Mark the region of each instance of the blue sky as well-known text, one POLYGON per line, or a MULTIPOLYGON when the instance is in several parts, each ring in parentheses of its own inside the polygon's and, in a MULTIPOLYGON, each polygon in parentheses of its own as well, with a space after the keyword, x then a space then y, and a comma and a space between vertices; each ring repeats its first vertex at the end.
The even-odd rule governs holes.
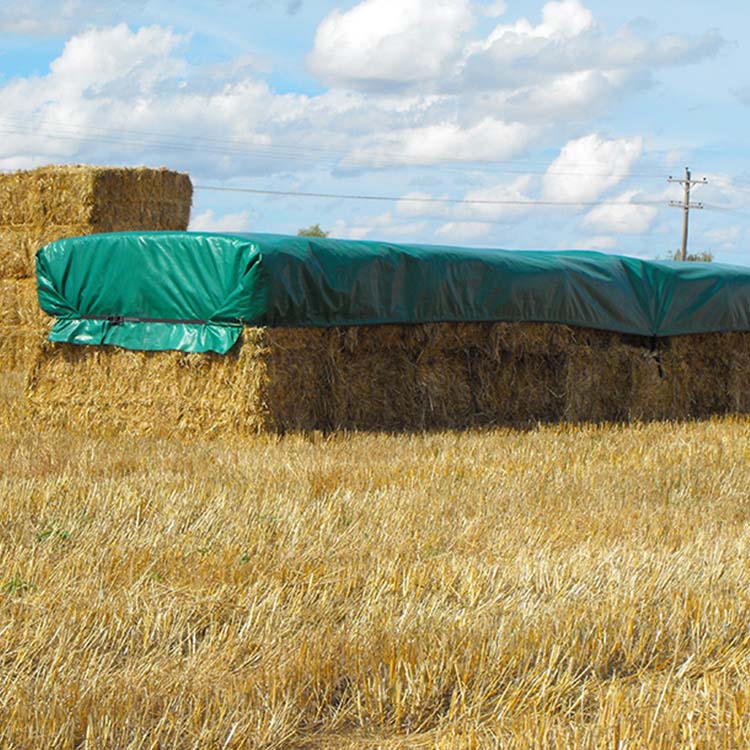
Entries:
POLYGON ((680 244, 682 212, 667 206, 681 191, 665 177, 681 175, 686 165, 710 183, 694 192, 707 209, 691 213, 690 250, 710 250, 722 261, 750 264, 750 25, 746 3, 735 0, 712 3, 581 0, 366 0, 340 3, 305 0, 222 0, 212 3, 124 0, 105 2, 27 0, 23 5, 0 3, 0 170, 70 162, 163 165, 189 171, 196 186, 193 228, 289 232, 316 222, 341 237, 521 248, 591 248, 649 257, 667 256, 680 244), (365 201, 221 192, 202 189, 214 186, 276 191, 390 196, 400 201, 365 201))

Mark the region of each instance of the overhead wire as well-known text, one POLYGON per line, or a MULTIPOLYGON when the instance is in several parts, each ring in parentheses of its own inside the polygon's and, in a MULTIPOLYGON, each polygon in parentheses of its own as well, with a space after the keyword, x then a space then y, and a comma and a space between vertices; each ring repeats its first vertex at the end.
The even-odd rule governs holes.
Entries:
POLYGON ((474 199, 440 198, 417 196, 403 196, 399 197, 380 195, 330 193, 284 190, 268 190, 251 188, 201 185, 195 185, 194 190, 256 194, 260 195, 314 198, 393 202, 409 202, 435 204, 500 205, 529 206, 585 206, 612 205, 664 205, 664 201, 565 201, 502 199, 474 199))
MULTIPOLYGON (((189 136, 140 130, 93 127, 85 131, 64 124, 47 121, 41 125, 4 113, 0 117, 0 133, 8 135, 26 134, 44 138, 70 140, 85 143, 104 143, 113 145, 175 150, 189 152, 199 151, 229 156, 249 156, 262 159, 287 159, 297 163, 301 160, 341 164, 341 159, 351 155, 351 151, 306 145, 267 143, 234 138, 228 145, 226 140, 205 136, 189 136), (55 125, 56 130, 49 129, 49 124, 55 125)), ((660 200, 646 200, 556 201, 548 200, 441 198, 419 196, 399 196, 278 190, 212 185, 196 185, 195 190, 244 193, 268 196, 411 203, 500 206, 578 206, 621 205, 662 206, 665 202, 660 200)), ((555 170, 536 170, 527 168, 516 160, 483 160, 479 162, 466 161, 463 166, 441 160, 429 164, 391 152, 377 151, 377 156, 398 159, 398 163, 383 165, 363 164, 349 164, 351 168, 421 167, 432 170, 488 171, 488 165, 492 165, 491 173, 504 174, 591 177, 616 177, 665 179, 663 175, 633 172, 628 173, 555 170), (520 165, 519 169, 496 169, 495 165, 520 165)), ((713 204, 704 204, 706 209, 731 212, 744 218, 750 218, 733 207, 725 207, 713 204)), ((530 166, 536 163, 525 162, 530 166)))
MULTIPOLYGON (((185 151, 197 151, 233 156, 252 156, 265 159, 272 158, 324 162, 340 164, 342 160, 352 156, 352 150, 326 148, 313 145, 298 145, 279 143, 263 143, 235 138, 231 141, 203 136, 184 136, 150 131, 91 127, 84 131, 65 124, 46 121, 38 125, 23 119, 0 114, 0 122, 11 123, 0 129, 6 135, 29 135, 38 137, 94 143, 104 143, 185 151), (315 153, 322 155, 316 159, 315 153)), ((407 166, 416 168, 443 169, 453 171, 478 171, 490 165, 517 165, 516 169, 492 169, 497 174, 580 176, 578 177, 611 177, 651 179, 664 179, 664 175, 654 173, 535 169, 530 167, 545 165, 541 162, 526 162, 528 167, 516 160, 482 159, 449 159, 425 160, 394 151, 378 149, 374 152, 377 158, 390 161, 383 163, 371 160, 353 161, 343 165, 352 169, 371 168, 381 169, 407 166)))

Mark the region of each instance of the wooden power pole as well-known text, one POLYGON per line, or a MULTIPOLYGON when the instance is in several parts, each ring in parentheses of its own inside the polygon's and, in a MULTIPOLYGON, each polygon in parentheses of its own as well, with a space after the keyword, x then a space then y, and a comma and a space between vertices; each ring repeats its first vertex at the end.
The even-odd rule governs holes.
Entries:
POLYGON ((685 261, 687 257, 688 225, 689 217, 689 211, 691 208, 698 209, 703 209, 703 204, 699 202, 690 203, 690 191, 692 185, 701 184, 708 184, 705 177, 700 180, 692 180, 690 169, 685 167, 685 179, 678 179, 668 176, 668 182, 673 183, 678 183, 684 185, 684 198, 682 202, 678 201, 670 201, 669 206, 683 209, 683 227, 682 242, 680 254, 680 260, 685 261))

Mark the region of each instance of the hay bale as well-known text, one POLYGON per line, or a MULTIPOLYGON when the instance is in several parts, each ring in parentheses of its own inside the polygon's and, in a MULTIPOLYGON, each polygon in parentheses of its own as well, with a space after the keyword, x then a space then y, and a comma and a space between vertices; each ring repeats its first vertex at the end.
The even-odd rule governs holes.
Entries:
POLYGON ((329 331, 311 330, 302 335, 297 331, 281 329, 245 329, 240 341, 227 355, 168 352, 134 352, 112 347, 94 347, 44 343, 27 377, 27 392, 32 410, 43 423, 73 430, 165 435, 191 435, 236 432, 243 434, 265 431, 308 430, 318 428, 331 408, 321 387, 323 381, 321 359, 325 354, 329 331))
POLYGON ((601 332, 549 327, 516 332, 495 325, 437 324, 433 326, 378 326, 330 329, 279 329, 247 328, 229 355, 135 352, 109 347, 42 344, 29 374, 27 391, 29 403, 40 425, 57 425, 76 430, 183 436, 342 429, 419 430, 563 420, 581 421, 675 419, 733 410, 750 411, 750 333, 682 341, 671 347, 664 343, 661 354, 665 377, 661 379, 651 351, 640 342, 601 332), (544 353, 542 343, 548 333, 551 339, 550 351, 544 353))
POLYGON ((34 358, 38 347, 47 336, 53 321, 40 308, 37 301, 36 282, 32 279, 0 279, 0 373, 5 373, 25 368, 34 358))
MULTIPOLYGON (((631 390, 631 360, 641 355, 637 349, 622 344, 615 338, 609 340, 609 345, 594 346, 577 343, 569 349, 565 371, 565 406, 563 415, 566 420, 574 422, 587 421, 596 422, 624 420, 628 418, 628 395, 631 390)), ((599 344, 606 342, 608 337, 599 340, 599 344)))
POLYGON ((192 197, 192 186, 189 176, 163 169, 74 166, 54 166, 0 175, 0 278, 21 278, 34 276, 34 256, 37 250, 49 242, 65 237, 105 232, 139 230, 184 230, 188 227, 192 197))
POLYGON ((9 373, 14 372, 25 373, 32 364, 38 359, 41 349, 45 342, 49 329, 45 327, 36 329, 0 326, 0 374, 4 377, 9 373))
POLYGON ((38 302, 36 283, 34 279, 0 279, 0 326, 8 327, 12 326, 37 329, 44 326, 49 317, 41 309, 38 302))

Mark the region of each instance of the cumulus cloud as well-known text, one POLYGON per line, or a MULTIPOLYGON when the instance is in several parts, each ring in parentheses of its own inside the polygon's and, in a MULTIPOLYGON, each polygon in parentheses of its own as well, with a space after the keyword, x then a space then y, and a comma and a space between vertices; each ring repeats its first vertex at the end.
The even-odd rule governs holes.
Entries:
POLYGON ((367 165, 377 167, 396 165, 416 165, 433 163, 438 160, 461 161, 480 161, 503 160, 517 155, 530 143, 534 130, 520 123, 510 123, 488 117, 475 124, 463 127, 456 122, 444 122, 393 131, 386 136, 378 136, 360 143, 351 152, 346 163, 352 165, 367 165))
POLYGON ((485 16, 494 18, 505 14, 507 10, 507 4, 505 0, 494 0, 488 4, 480 7, 480 12, 485 16))
POLYGON ((123 24, 104 29, 90 29, 71 38, 46 75, 14 79, 0 87, 0 100, 4 101, 0 119, 5 135, 0 141, 0 159, 10 168, 23 167, 31 160, 56 161, 77 160, 124 163, 162 163, 167 157, 173 165, 216 176, 274 171, 288 166, 293 155, 298 166, 305 162, 304 144, 325 137, 324 121, 332 130, 340 112, 350 106, 347 99, 322 95, 316 99, 300 95, 275 95, 263 80, 256 79, 246 67, 219 81, 194 70, 183 55, 190 38, 157 25, 133 30, 123 24), (272 137, 280 135, 296 145, 292 150, 273 150, 272 137), (318 129, 310 129, 308 120, 318 109, 318 129))
POLYGON ((624 193, 614 199, 618 204, 601 204, 590 211, 583 219, 583 226, 598 231, 625 234, 641 234, 647 232, 651 227, 658 213, 658 207, 633 203, 638 193, 635 189, 624 193))
POLYGON ((709 242, 714 247, 723 251, 731 251, 736 249, 743 236, 743 229, 739 226, 736 225, 707 231, 702 234, 703 238, 709 242))
POLYGON ((615 249, 617 246, 617 241, 616 237, 604 235, 594 236, 583 239, 575 243, 578 249, 598 250, 603 251, 615 249))
POLYGON ((488 235, 492 228, 491 224, 479 222, 448 222, 437 229, 435 234, 445 240, 456 242, 471 241, 488 235))
MULTIPOLYGON (((694 186, 690 198, 702 202, 711 207, 718 207, 728 209, 745 209, 750 202, 750 184, 738 184, 730 177, 723 174, 709 173, 705 175, 698 173, 693 173, 693 179, 699 179, 705 176, 707 184, 694 186)), ((682 192, 677 185, 673 185, 674 193, 669 197, 678 200, 682 198, 682 192)))
POLYGON ((499 24, 486 39, 470 44, 466 52, 471 55, 496 49, 497 54, 504 55, 506 60, 510 61, 519 54, 541 49, 547 40, 560 40, 574 37, 593 27, 593 14, 577 0, 549 1, 542 9, 542 23, 535 26, 525 17, 511 24, 499 24), (525 45, 534 40, 541 42, 523 49, 525 45))
POLYGON ((222 215, 216 215, 213 210, 209 209, 192 218, 189 227, 191 231, 224 232, 239 232, 251 230, 250 211, 242 211, 235 213, 229 213, 222 215))
POLYGON ((527 17, 510 24, 500 24, 484 39, 469 43, 465 49, 461 78, 465 85, 488 88, 538 85, 562 75, 588 71, 597 71, 626 81, 638 74, 642 78, 659 68, 692 63, 716 55, 725 43, 718 31, 710 30, 696 36, 666 35, 655 39, 639 36, 633 26, 626 26, 609 35, 595 21, 593 15, 579 0, 560 0, 547 3, 543 8, 541 22, 535 25, 527 17))
POLYGON ((568 142, 547 170, 544 179, 543 197, 548 200, 592 202, 623 180, 641 154, 643 145, 642 138, 605 140, 595 133, 568 142))
POLYGON ((298 172, 339 150, 338 166, 358 169, 399 165, 425 165, 444 160, 475 161, 511 158, 527 147, 535 135, 532 127, 471 111, 463 120, 445 116, 451 104, 420 96, 372 95, 333 89, 314 96, 275 93, 245 60, 232 61, 217 71, 196 70, 187 60, 190 38, 157 25, 133 30, 123 24, 114 27, 88 30, 71 38, 46 75, 15 79, 0 87, 3 127, 11 133, 0 141, 0 160, 13 159, 12 167, 28 166, 30 159, 147 162, 166 153, 174 165, 219 177, 294 169, 298 172))
POLYGON ((530 205, 525 205, 533 199, 528 195, 533 180, 532 176, 520 176, 508 184, 499 184, 466 192, 463 200, 477 202, 473 204, 463 204, 459 206, 457 213, 459 217, 467 218, 472 217, 486 220, 499 221, 523 215, 530 210, 530 205))
POLYGON ((396 205, 396 213, 402 216, 413 217, 431 217, 443 220, 450 219, 451 225, 458 225, 478 223, 502 222, 521 216, 530 210, 533 199, 530 194, 533 181, 533 176, 523 175, 508 183, 501 183, 465 192, 461 199, 467 203, 438 203, 441 197, 425 192, 412 192, 405 195, 396 205))
POLYGON ((331 228, 330 236, 346 239, 365 239, 376 234, 388 237, 395 241, 401 240, 405 241, 412 240, 416 237, 423 237, 428 230, 427 221, 410 221, 394 215, 389 211, 379 215, 353 221, 338 219, 331 228))
POLYGON ((463 35, 474 22, 469 0, 401 0, 396 5, 390 0, 364 0, 345 13, 336 9, 322 21, 317 30, 310 65, 317 74, 337 84, 371 87, 391 87, 434 79, 443 74, 447 65, 455 59, 460 49, 463 35))
POLYGON ((8 2, 0 5, 0 33, 20 34, 44 37, 64 35, 82 27, 96 24, 109 23, 118 18, 125 12, 145 6, 145 0, 62 0, 62 2, 47 0, 24 0, 24 2, 8 2))

